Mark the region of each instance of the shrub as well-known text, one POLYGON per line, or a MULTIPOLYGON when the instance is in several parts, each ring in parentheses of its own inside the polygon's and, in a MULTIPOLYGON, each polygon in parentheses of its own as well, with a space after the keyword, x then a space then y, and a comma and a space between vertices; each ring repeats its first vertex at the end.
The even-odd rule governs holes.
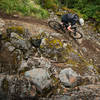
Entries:
POLYGON ((29 0, 1 0, 0 3, 0 9, 8 14, 18 13, 22 13, 24 15, 36 15, 34 14, 38 15, 38 14, 42 16, 41 18, 45 18, 49 16, 48 15, 47 11, 43 9, 38 5, 36 5, 33 1, 29 0))

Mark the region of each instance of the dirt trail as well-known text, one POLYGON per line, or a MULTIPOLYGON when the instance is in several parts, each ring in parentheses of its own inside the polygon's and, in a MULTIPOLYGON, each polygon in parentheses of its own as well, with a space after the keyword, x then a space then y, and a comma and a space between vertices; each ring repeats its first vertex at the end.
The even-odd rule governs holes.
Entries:
POLYGON ((50 32, 48 33, 56 32, 48 26, 48 20, 38 19, 34 17, 24 16, 14 16, 6 14, 0 12, 0 18, 1 18, 5 21, 6 25, 6 27, 8 27, 12 25, 17 25, 22 26, 28 29, 31 34, 41 33, 39 32, 41 31, 50 32))
POLYGON ((38 23, 44 25, 42 24, 47 25, 47 21, 42 19, 41 20, 36 18, 36 17, 25 16, 13 15, 2 13, 0 10, 0 17, 6 20, 6 19, 10 20, 14 20, 21 21, 33 24, 34 23, 38 23))

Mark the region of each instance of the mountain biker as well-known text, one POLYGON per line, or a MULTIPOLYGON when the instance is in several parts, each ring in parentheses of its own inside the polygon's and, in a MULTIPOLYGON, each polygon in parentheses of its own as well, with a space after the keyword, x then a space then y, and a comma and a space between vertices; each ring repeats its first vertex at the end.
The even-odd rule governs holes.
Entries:
MULTIPOLYGON (((72 32, 74 31, 70 30, 72 29, 70 28, 78 22, 82 27, 84 25, 84 21, 83 18, 79 18, 77 14, 67 13, 69 14, 66 14, 62 15, 61 20, 61 21, 66 28, 67 29, 72 32)), ((74 33, 75 35, 75 32, 74 33)))

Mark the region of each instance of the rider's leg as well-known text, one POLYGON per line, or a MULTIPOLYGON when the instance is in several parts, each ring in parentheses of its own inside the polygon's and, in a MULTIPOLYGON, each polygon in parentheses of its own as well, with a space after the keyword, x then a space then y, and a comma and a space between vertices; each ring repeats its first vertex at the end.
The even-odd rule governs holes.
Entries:
POLYGON ((64 23, 65 29, 67 32, 68 23, 64 23))
POLYGON ((76 37, 76 27, 72 28, 74 29, 74 34, 76 37))

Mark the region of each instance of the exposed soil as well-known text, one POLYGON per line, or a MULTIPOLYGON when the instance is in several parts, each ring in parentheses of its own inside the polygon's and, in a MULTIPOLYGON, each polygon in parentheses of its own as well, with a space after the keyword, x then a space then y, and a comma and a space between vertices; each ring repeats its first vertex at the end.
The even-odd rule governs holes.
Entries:
POLYGON ((4 19, 14 20, 26 22, 34 24, 32 23, 38 23, 44 25, 42 24, 47 25, 47 21, 42 19, 41 20, 34 17, 24 16, 15 15, 5 14, 3 11, 3 14, 0 10, 0 17, 4 19))

